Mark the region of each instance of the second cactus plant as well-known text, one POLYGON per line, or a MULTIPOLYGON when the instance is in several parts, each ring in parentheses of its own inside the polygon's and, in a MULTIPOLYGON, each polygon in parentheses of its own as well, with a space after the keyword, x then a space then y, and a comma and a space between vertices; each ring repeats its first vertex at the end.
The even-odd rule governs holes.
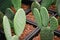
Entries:
POLYGON ((53 40, 54 32, 55 29, 56 31, 58 24, 58 23, 57 19, 53 16, 52 16, 49 18, 48 12, 46 8, 44 7, 40 7, 40 10, 39 10, 36 8, 32 9, 34 10, 32 11, 35 17, 36 23, 37 23, 39 28, 41 28, 40 35, 41 33, 41 40, 53 40))

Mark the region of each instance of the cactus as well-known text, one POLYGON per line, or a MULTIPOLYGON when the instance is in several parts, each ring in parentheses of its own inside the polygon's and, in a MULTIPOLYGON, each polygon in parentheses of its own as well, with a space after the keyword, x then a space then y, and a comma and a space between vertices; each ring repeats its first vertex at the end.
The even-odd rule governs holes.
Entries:
POLYGON ((32 4, 31 9, 34 10, 32 9, 36 8, 40 10, 40 4, 35 0, 32 4))
POLYGON ((17 11, 20 7, 21 9, 21 1, 23 0, 17 0, 19 1, 15 0, 11 0, 13 5, 14 5, 14 7, 17 11))
POLYGON ((13 11, 9 8, 7 8, 5 12, 5 15, 8 17, 11 28, 13 28, 13 23, 14 15, 15 15, 13 11))
POLYGON ((5 15, 3 18, 3 24, 4 28, 3 26, 5 34, 7 38, 7 40, 12 40, 12 38, 10 26, 8 19, 5 15))
POLYGON ((16 13, 14 20, 14 27, 16 35, 20 36, 20 35, 22 32, 25 26, 26 20, 25 11, 24 13, 23 9, 19 9, 16 13), (21 28, 21 26, 22 26, 22 27, 21 28), (18 30, 18 31, 17 32, 17 30, 18 30))
POLYGON ((20 8, 21 9, 18 9, 14 18, 14 31, 16 35, 12 36, 11 31, 11 29, 8 18, 6 17, 8 16, 4 16, 3 19, 3 26, 6 38, 8 39, 6 40, 19 40, 19 37, 22 33, 25 27, 26 22, 26 18, 24 10, 20 8), (22 19, 22 17, 23 17, 23 18, 22 19))
POLYGON ((2 0, 0 3, 0 11, 4 13, 5 15, 5 12, 6 8, 10 8, 12 5, 12 4, 11 0, 3 0, 5 1, 2 0))
POLYGON ((14 16, 14 15, 13 11, 9 8, 7 8, 5 12, 5 15, 11 20, 13 20, 14 16))
POLYGON ((41 17, 42 19, 42 23, 44 27, 45 25, 45 28, 48 24, 49 18, 47 9, 45 7, 41 7, 40 10, 41 17))
POLYGON ((41 36, 41 40, 53 40, 54 32, 55 29, 56 31, 58 24, 58 23, 57 19, 53 16, 49 19, 49 17, 47 9, 44 7, 40 7, 40 10, 39 10, 36 8, 33 9, 33 13, 35 17, 36 21, 36 23, 37 23, 39 28, 41 28, 41 33, 40 31, 41 36), (49 23, 50 25, 51 26, 48 25, 49 23), (41 25, 42 25, 42 26, 41 27, 41 25))
POLYGON ((57 0, 56 3, 57 12, 60 17, 60 0, 57 0))
POLYGON ((42 26, 41 14, 40 14, 38 9, 34 8, 34 10, 32 11, 35 17, 36 21, 38 25, 38 27, 41 26, 40 29, 42 26))
POLYGON ((48 9, 50 5, 51 5, 53 0, 42 0, 41 5, 47 8, 48 9))

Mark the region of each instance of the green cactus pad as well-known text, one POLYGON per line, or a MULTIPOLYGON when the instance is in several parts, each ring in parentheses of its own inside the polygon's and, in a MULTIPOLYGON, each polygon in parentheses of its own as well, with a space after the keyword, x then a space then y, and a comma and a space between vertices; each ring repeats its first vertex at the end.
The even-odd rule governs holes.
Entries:
POLYGON ((5 1, 2 0, 2 2, 0 2, 0 11, 2 11, 5 15, 5 11, 6 9, 11 7, 12 5, 12 4, 11 0, 3 0, 5 1))
POLYGON ((42 27, 42 23, 41 16, 38 9, 36 8, 34 8, 33 13, 35 17, 36 23, 37 21, 38 27, 42 28, 40 27, 42 27))
POLYGON ((47 9, 45 7, 41 7, 40 9, 40 13, 42 18, 42 22, 43 26, 47 27, 45 26, 47 26, 49 21, 49 17, 47 9))
POLYGON ((14 5, 14 7, 17 11, 20 7, 21 9, 21 1, 23 0, 17 0, 19 1, 15 0, 11 0, 13 5, 14 5))
POLYGON ((6 38, 8 39, 6 40, 12 40, 12 36, 10 26, 8 19, 5 15, 3 18, 3 26, 6 38))
POLYGON ((58 26, 58 20, 53 16, 52 18, 51 16, 50 23, 50 29, 52 30, 56 30, 58 26))
POLYGON ((53 38, 54 34, 52 30, 50 30, 49 26, 48 28, 46 27, 44 28, 42 28, 40 33, 41 39, 42 40, 53 40, 53 38))
POLYGON ((25 27, 26 22, 26 18, 24 10, 20 8, 16 13, 15 17, 14 18, 14 29, 17 36, 20 36, 22 33, 25 27))
POLYGON ((60 17, 60 0, 57 0, 56 5, 58 14, 60 17))
POLYGON ((14 12, 9 8, 7 8, 5 14, 10 20, 13 20, 14 16, 14 12))
POLYGON ((52 0, 42 0, 41 5, 47 8, 47 10, 52 3, 52 0))
POLYGON ((31 6, 32 11, 35 7, 36 8, 40 10, 40 4, 36 1, 34 1, 31 6))
POLYGON ((19 40, 19 37, 16 35, 15 34, 12 38, 14 39, 12 40, 19 40))

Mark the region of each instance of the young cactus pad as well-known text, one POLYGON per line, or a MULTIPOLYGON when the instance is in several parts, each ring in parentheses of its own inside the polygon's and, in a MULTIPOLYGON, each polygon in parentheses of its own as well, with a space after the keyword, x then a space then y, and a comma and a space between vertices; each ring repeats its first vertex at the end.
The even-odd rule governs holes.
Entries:
POLYGON ((23 0, 17 0, 19 1, 15 0, 11 0, 13 5, 14 5, 14 7, 17 11, 20 7, 21 9, 21 1, 23 0))
POLYGON ((35 17, 36 21, 38 25, 38 27, 42 28, 42 24, 41 15, 38 9, 36 8, 34 8, 33 13, 35 17))
POLYGON ((32 11, 35 7, 36 8, 40 10, 40 4, 36 1, 34 1, 31 6, 32 11))
POLYGON ((58 23, 57 19, 53 16, 52 18, 51 16, 50 23, 50 28, 49 26, 42 28, 40 33, 41 35, 41 40, 53 40, 54 32, 55 29, 56 31, 58 24, 58 23))
POLYGON ((49 17, 47 9, 45 7, 41 7, 40 9, 41 19, 42 17, 41 21, 42 19, 42 25, 46 27, 47 26, 49 21, 49 17))
POLYGON ((49 18, 47 9, 45 7, 41 7, 39 11, 37 8, 34 8, 33 13, 37 22, 39 27, 42 28, 42 26, 46 27, 48 24, 49 18))
POLYGON ((49 17, 47 9, 45 7, 41 7, 39 11, 37 8, 34 8, 33 13, 35 17, 36 21, 36 23, 37 23, 39 28, 41 28, 40 35, 41 33, 41 40, 53 40, 54 32, 54 30, 56 30, 58 25, 58 21, 57 20, 53 15, 50 19, 49 21, 49 17), (50 27, 47 25, 50 24, 50 27), (49 22, 50 22, 50 23, 49 24, 49 22))
POLYGON ((6 40, 12 40, 12 38, 10 26, 8 19, 5 15, 3 18, 3 26, 6 38, 8 39, 6 40))
POLYGON ((15 16, 14 19, 14 31, 16 35, 12 36, 11 37, 12 33, 11 35, 11 30, 8 18, 6 17, 8 16, 4 16, 3 19, 3 26, 6 38, 8 39, 6 40, 18 40, 19 37, 22 33, 25 27, 26 22, 26 18, 24 10, 20 8, 21 9, 17 9, 19 10, 17 11, 15 16))
POLYGON ((59 17, 60 15, 60 0, 57 0, 56 3, 57 10, 59 17))
POLYGON ((52 0, 42 0, 41 5, 47 8, 47 10, 52 3, 52 0))
POLYGON ((9 8, 7 8, 5 12, 5 15, 11 20, 13 20, 14 16, 14 12, 9 8))
POLYGON ((20 36, 21 32, 22 34, 24 27, 25 29, 26 20, 25 11, 24 13, 23 9, 19 9, 16 13, 15 17, 14 18, 14 27, 16 35, 20 36))

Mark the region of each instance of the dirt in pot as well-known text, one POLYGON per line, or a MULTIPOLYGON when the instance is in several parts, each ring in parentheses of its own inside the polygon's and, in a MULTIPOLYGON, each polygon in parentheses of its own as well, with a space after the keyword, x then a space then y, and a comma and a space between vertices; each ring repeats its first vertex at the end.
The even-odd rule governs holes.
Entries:
MULTIPOLYGON (((26 24, 25 28, 21 36, 20 35, 20 40, 24 40, 24 39, 28 34, 29 36, 29 32, 30 33, 35 29, 32 25, 28 24, 26 24)), ((39 39, 40 40, 40 36, 38 34, 37 36, 33 38, 33 40, 36 39, 36 40, 39 39)))
POLYGON ((60 40, 60 37, 54 36, 54 39, 52 40, 60 40))
POLYGON ((31 11, 26 17, 27 19, 32 21, 35 22, 35 19, 33 14, 32 13, 31 11))
POLYGON ((32 39, 33 40, 40 40, 40 33, 37 33, 39 34, 32 39))
POLYGON ((55 6, 54 4, 50 6, 49 9, 55 11, 56 9, 56 4, 55 6))
POLYGON ((22 8, 25 10, 26 10, 30 8, 30 5, 28 5, 22 4, 22 8))

